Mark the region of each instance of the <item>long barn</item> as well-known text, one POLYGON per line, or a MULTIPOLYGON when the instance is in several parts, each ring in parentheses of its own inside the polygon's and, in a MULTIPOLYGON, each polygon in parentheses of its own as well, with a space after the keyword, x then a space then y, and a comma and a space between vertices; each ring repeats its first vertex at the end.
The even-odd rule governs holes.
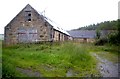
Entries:
POLYGON ((28 4, 29 5, 24 6, 26 7, 21 10, 23 11, 21 11, 10 21, 11 22, 6 25, 8 26, 5 26, 5 32, 4 30, 5 34, 4 32, 5 35, 4 40, 6 45, 11 45, 21 43, 31 43, 35 42, 48 41, 64 41, 69 40, 70 35, 68 35, 70 34, 59 27, 52 21, 46 17, 41 14, 40 14, 33 8, 28 4))

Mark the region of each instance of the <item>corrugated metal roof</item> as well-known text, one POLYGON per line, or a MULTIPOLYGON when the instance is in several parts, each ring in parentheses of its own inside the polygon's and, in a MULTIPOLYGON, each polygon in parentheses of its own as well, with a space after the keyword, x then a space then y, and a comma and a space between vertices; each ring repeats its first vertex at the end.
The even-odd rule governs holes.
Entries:
POLYGON ((60 27, 60 26, 53 21, 49 19, 46 17, 44 17, 45 20, 53 26, 53 28, 65 34, 70 35, 69 33, 61 28, 60 27))
MULTIPOLYGON (((71 31, 68 31, 68 32, 72 37, 77 38, 95 38, 96 36, 96 30, 75 30, 71 31)), ((108 34, 113 33, 116 31, 108 30, 100 30, 100 37, 102 38, 107 36, 108 34)))
POLYGON ((61 28, 60 27, 58 24, 46 17, 41 14, 43 13, 36 11, 33 7, 32 8, 30 4, 27 4, 25 8, 25 11, 29 11, 29 10, 33 9, 41 16, 39 17, 43 17, 44 21, 45 20, 52 25, 54 29, 59 31, 65 34, 70 36, 70 34, 66 31, 61 28))
POLYGON ((95 38, 96 34, 95 30, 89 30, 91 31, 87 30, 76 30, 74 31, 68 31, 68 32, 72 37, 77 38, 95 38))

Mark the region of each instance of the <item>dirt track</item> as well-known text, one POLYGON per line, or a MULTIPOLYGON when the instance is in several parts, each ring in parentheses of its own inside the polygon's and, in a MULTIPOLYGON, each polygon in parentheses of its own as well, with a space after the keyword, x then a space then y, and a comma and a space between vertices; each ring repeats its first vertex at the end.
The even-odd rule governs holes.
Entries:
POLYGON ((108 59, 102 58, 100 56, 95 53, 93 55, 96 57, 99 62, 98 63, 98 68, 100 72, 103 77, 118 77, 118 63, 114 63, 110 61, 106 60, 108 59))

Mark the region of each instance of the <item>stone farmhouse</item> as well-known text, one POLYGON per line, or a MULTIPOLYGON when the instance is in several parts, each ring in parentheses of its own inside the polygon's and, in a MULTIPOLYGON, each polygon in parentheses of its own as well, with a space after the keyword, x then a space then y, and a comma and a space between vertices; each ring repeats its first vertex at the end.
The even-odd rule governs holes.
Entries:
POLYGON ((70 35, 68 35, 70 34, 59 27, 52 21, 46 17, 41 14, 40 14, 33 8, 28 4, 27 6, 26 4, 26 7, 22 9, 23 10, 19 12, 13 19, 14 20, 11 20, 9 24, 8 23, 6 27, 5 25, 4 35, 5 33, 4 37, 4 41, 6 45, 11 45, 21 43, 31 43, 36 42, 47 41, 51 42, 49 41, 65 41, 69 40, 70 35))

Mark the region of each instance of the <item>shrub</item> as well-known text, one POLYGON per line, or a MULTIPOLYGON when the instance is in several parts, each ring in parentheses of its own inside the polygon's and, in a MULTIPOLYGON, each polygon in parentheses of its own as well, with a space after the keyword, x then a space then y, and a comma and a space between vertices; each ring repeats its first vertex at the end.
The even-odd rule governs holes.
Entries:
POLYGON ((120 45, 120 40, 118 39, 120 39, 118 34, 111 34, 109 37, 109 43, 112 44, 116 45, 120 45))
POLYGON ((107 43, 108 43, 108 39, 106 38, 102 38, 98 39, 95 43, 95 45, 103 45, 107 43))

